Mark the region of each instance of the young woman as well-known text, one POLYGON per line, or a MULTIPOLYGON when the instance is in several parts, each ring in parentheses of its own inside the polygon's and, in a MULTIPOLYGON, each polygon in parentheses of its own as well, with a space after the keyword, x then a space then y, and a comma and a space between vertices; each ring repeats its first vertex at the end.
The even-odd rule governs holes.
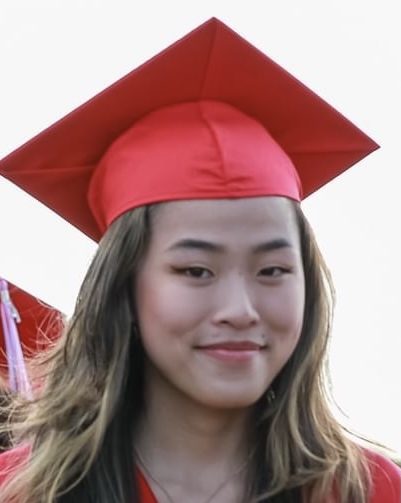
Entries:
POLYGON ((4 478, 2 501, 34 502, 159 503, 214 503, 275 502, 398 503, 401 496, 401 477, 397 467, 383 457, 359 446, 333 417, 327 392, 326 359, 333 300, 329 274, 298 202, 377 147, 366 136, 314 94, 216 20, 212 20, 60 122, 0 163, 0 171, 101 242, 82 286, 74 314, 60 342, 47 359, 47 378, 39 396, 19 409, 26 419, 12 424, 20 445, 0 458, 4 478))

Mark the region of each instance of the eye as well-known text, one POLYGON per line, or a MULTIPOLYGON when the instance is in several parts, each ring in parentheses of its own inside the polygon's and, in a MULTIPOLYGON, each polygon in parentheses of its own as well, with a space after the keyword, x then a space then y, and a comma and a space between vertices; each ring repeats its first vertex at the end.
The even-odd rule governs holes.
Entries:
POLYGON ((196 266, 197 267, 177 268, 175 270, 176 272, 185 276, 192 278, 202 279, 206 279, 212 277, 212 272, 207 269, 202 267, 196 266))
POLYGON ((271 266, 273 267, 268 267, 261 270, 259 274, 263 276, 271 277, 273 278, 277 278, 282 276, 291 272, 292 271, 288 268, 281 267, 279 266, 271 266))

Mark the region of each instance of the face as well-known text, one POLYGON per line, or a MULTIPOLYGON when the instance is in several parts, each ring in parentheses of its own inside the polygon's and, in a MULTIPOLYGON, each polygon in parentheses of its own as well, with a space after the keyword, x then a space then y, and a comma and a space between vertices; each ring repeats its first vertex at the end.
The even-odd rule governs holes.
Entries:
POLYGON ((226 408, 244 408, 254 404, 268 388, 291 355, 299 339, 303 320, 304 298, 304 278, 299 235, 293 208, 288 200, 278 197, 229 200, 202 200, 173 202, 160 205, 153 216, 152 234, 148 251, 138 275, 135 286, 139 327, 147 359, 148 379, 161 380, 164 385, 192 400, 209 407, 226 408))

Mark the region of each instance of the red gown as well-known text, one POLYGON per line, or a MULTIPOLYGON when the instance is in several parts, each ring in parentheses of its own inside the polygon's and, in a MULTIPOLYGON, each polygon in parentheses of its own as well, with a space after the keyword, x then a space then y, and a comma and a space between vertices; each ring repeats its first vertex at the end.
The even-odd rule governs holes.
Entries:
MULTIPOLYGON (((368 503, 401 503, 401 470, 393 463, 383 456, 373 452, 367 451, 372 472, 373 486, 373 492, 368 503)), ((0 454, 0 486, 4 481, 8 472, 12 471, 13 467, 24 461, 29 454, 29 448, 23 446, 0 454)), ((142 503, 158 503, 143 475, 138 470, 138 482, 142 503)))

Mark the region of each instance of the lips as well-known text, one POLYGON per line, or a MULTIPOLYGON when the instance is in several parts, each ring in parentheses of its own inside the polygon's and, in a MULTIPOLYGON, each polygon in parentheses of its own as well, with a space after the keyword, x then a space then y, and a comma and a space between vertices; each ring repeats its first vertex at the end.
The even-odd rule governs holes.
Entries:
POLYGON ((264 345, 249 341, 228 341, 224 342, 216 343, 206 345, 198 346, 198 349, 218 350, 231 351, 255 351, 260 350, 265 348, 264 345))
POLYGON ((250 341, 224 341, 216 343, 199 346, 196 349, 200 354, 226 365, 233 365, 237 368, 238 365, 245 365, 248 367, 266 346, 250 341))

